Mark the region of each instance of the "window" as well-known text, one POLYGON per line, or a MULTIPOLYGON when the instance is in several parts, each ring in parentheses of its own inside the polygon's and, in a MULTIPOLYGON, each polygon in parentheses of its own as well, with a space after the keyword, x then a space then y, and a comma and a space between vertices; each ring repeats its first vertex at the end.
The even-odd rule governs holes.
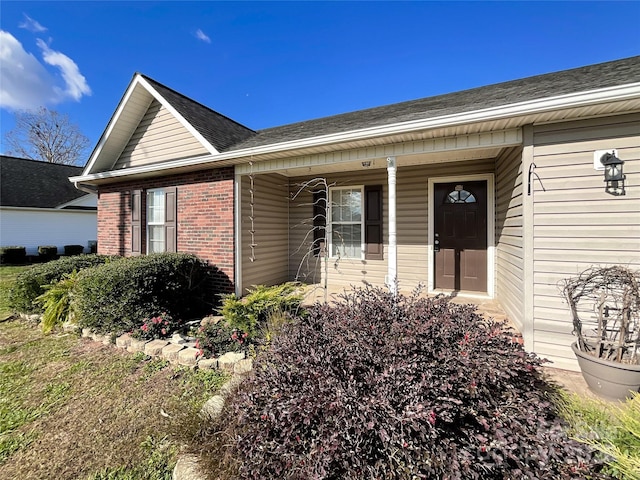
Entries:
POLYGON ((356 188, 335 188, 330 191, 331 197, 330 207, 331 229, 331 234, 330 238, 331 246, 330 253, 332 257, 362 258, 364 240, 363 236, 362 219, 362 200, 363 194, 361 186, 356 188))
POLYGON ((456 186, 455 190, 450 192, 445 198, 444 203, 476 203, 476 199, 474 195, 470 192, 462 188, 462 186, 456 186))
POLYGON ((131 225, 132 241, 131 248, 132 254, 167 252, 176 252, 176 210, 177 189, 173 187, 159 189, 151 189, 146 191, 136 190, 131 193, 131 225))
POLYGON ((330 245, 330 256, 335 257, 346 257, 356 259, 383 259, 382 216, 382 186, 368 186, 366 187, 339 187, 330 189, 330 233, 329 237, 330 245))
POLYGON ((147 203, 147 253, 159 253, 165 251, 165 194, 164 190, 149 190, 146 197, 147 203))

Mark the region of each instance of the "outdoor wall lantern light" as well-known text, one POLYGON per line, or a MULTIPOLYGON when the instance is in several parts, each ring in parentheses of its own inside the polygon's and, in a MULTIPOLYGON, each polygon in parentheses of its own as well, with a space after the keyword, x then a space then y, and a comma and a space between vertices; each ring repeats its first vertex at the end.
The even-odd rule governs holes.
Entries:
POLYGON ((605 191, 609 194, 618 196, 625 195, 625 190, 624 183, 625 177, 623 173, 623 166, 624 162, 612 153, 605 153, 601 156, 600 161, 604 167, 604 171, 605 191))

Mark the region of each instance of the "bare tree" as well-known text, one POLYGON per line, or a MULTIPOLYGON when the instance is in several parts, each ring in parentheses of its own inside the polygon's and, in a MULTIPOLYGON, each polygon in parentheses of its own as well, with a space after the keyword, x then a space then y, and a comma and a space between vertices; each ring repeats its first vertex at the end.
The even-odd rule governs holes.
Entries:
POLYGON ((5 140, 10 149, 7 154, 29 159, 70 165, 80 163, 89 145, 89 139, 82 133, 77 125, 71 122, 66 114, 61 114, 56 111, 42 107, 36 111, 25 111, 17 112, 15 116, 15 128, 5 135, 5 140))

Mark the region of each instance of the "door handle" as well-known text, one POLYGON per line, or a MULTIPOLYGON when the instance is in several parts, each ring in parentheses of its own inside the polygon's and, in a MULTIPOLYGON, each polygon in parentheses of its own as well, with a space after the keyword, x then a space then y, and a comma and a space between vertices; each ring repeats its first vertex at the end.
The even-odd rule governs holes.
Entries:
POLYGON ((434 244, 434 252, 438 252, 440 251, 440 247, 439 234, 437 233, 435 233, 434 244))

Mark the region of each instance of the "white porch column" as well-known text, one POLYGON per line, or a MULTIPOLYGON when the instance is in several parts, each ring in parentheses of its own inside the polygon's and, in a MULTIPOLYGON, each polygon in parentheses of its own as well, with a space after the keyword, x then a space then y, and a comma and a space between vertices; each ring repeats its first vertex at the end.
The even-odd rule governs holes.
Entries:
POLYGON ((386 281, 388 287, 391 293, 397 294, 397 243, 396 220, 396 157, 387 157, 388 169, 388 243, 388 273, 386 281))

